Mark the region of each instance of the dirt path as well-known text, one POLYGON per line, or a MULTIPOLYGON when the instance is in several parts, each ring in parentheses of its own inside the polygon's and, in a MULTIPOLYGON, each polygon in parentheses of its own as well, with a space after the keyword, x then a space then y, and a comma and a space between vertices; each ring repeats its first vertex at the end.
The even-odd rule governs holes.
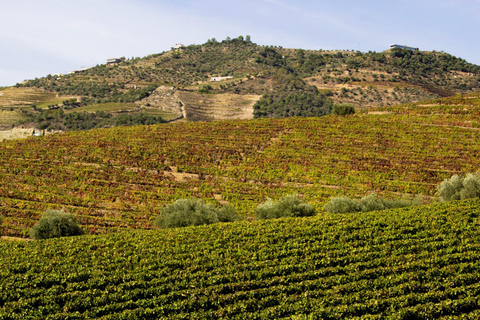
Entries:
POLYGON ((1 236, 0 239, 4 240, 13 241, 33 241, 33 239, 17 237, 3 236, 1 236))

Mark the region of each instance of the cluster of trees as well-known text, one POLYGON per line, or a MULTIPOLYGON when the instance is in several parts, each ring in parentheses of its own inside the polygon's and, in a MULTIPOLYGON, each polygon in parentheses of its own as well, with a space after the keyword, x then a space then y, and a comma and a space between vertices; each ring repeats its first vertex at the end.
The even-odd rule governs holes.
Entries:
MULTIPOLYGON (((154 225, 159 228, 172 228, 203 225, 224 222, 234 222, 242 219, 233 206, 227 205, 219 208, 200 199, 193 198, 177 200, 160 209, 159 215, 154 219, 154 225)), ((330 213, 366 212, 425 204, 423 198, 386 199, 378 197, 375 193, 357 200, 347 197, 334 197, 325 206, 326 211, 330 213)), ((80 235, 85 232, 78 224, 74 216, 67 213, 63 210, 47 210, 39 221, 32 228, 30 234, 33 239, 43 239, 67 236, 80 235)), ((297 194, 285 196, 276 201, 269 198, 265 202, 258 205, 254 212, 255 219, 259 220, 289 217, 301 217, 314 216, 316 212, 315 207, 303 201, 297 194)), ((439 184, 437 189, 441 201, 446 201, 466 199, 480 197, 480 171, 474 174, 455 175, 439 184)), ((4 217, 0 216, 0 226, 4 217)))
POLYGON ((345 196, 332 198, 325 206, 325 210, 330 213, 342 213, 361 212, 365 212, 397 208, 423 204, 422 198, 408 199, 386 199, 378 197, 375 193, 362 198, 359 200, 354 199, 345 196))
MULTIPOLYGON (((180 199, 160 209, 160 214, 154 219, 154 225, 160 228, 170 228, 209 224, 221 222, 232 222, 242 220, 233 206, 229 205, 218 208, 199 199, 193 198, 188 199, 180 199)), ((296 195, 287 195, 276 201, 269 198, 263 203, 258 205, 254 213, 256 220, 274 219, 288 217, 303 217, 315 215, 315 207, 306 203, 296 195)))
POLYGON ((246 35, 245 37, 241 35, 236 38, 231 39, 228 35, 226 39, 220 42, 217 41, 216 38, 209 39, 205 44, 206 45, 210 45, 210 46, 222 44, 240 44, 238 45, 245 44, 253 44, 252 40, 250 35, 246 35))
POLYGON ((480 172, 479 170, 476 174, 468 173, 465 175, 454 175, 449 179, 444 180, 438 187, 438 192, 439 196, 442 201, 460 200, 480 197, 480 172))
MULTIPOLYGON (((216 223, 240 221, 243 218, 238 214, 233 206, 227 205, 219 208, 200 199, 194 198, 186 198, 177 200, 160 209, 159 215, 153 221, 154 225, 159 228, 173 228, 204 225, 216 223)), ((36 239, 45 239, 58 237, 73 236, 84 234, 84 230, 79 225, 76 219, 73 215, 67 213, 63 210, 54 210, 50 209, 45 212, 40 220, 34 225, 30 231, 31 238, 36 239)), ((296 195, 288 195, 276 201, 269 199, 265 202, 257 206, 255 213, 256 220, 273 219, 287 217, 303 217, 316 215, 314 206, 306 203, 296 195)))
MULTIPOLYGON (((424 204, 425 200, 419 197, 413 199, 409 198, 399 199, 386 199, 378 197, 375 193, 357 200, 344 196, 332 198, 325 206, 325 210, 330 213, 339 213, 364 212, 405 207, 424 204)), ((454 175, 450 178, 445 180, 437 186, 439 200, 444 202, 449 201, 476 198, 480 198, 480 171, 474 174, 468 173, 465 175, 454 175)))
POLYGON ((167 122, 162 117, 150 115, 142 113, 126 114, 113 114, 109 112, 101 111, 91 112, 76 112, 66 113, 61 109, 50 110, 40 109, 36 111, 26 113, 26 118, 25 123, 29 123, 34 122, 39 129, 44 130, 60 130, 64 131, 77 130, 87 130, 95 128, 103 128, 119 126, 150 125, 167 122))
POLYGON ((280 68, 274 77, 276 89, 268 93, 266 93, 258 100, 254 106, 254 118, 273 117, 282 117, 301 116, 305 117, 322 116, 331 113, 332 105, 332 101, 325 94, 320 92, 316 87, 306 84, 305 81, 291 73, 286 69, 280 68))
POLYGON ((77 95, 82 97, 80 105, 88 105, 96 103, 117 102, 129 103, 137 101, 149 96, 158 86, 154 84, 136 89, 126 89, 125 83, 119 82, 108 83, 104 81, 100 82, 94 81, 84 81, 86 80, 76 81, 58 82, 57 80, 53 79, 42 78, 28 81, 23 85, 18 84, 15 86, 36 87, 42 88, 48 91, 56 92, 60 95, 77 95))

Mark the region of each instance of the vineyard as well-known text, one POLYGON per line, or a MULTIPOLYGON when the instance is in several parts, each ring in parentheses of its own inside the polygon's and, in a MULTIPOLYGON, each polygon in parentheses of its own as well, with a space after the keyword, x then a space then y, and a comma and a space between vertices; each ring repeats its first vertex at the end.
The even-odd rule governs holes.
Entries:
POLYGON ((215 204, 231 203, 243 216, 251 216, 255 207, 268 197, 277 199, 284 195, 297 193, 321 212, 325 203, 332 197, 342 195, 361 197, 373 192, 389 198, 418 194, 434 197, 438 183, 456 173, 477 172, 480 164, 478 137, 479 129, 480 100, 476 94, 435 100, 421 103, 362 112, 352 116, 342 117, 332 115, 318 118, 261 119, 245 121, 226 121, 199 123, 181 123, 93 130, 82 132, 71 132, 0 143, 0 215, 4 216, 3 235, 27 237, 30 228, 46 209, 64 209, 79 218, 81 224, 92 234, 114 232, 125 228, 150 229, 158 208, 180 198, 194 196, 215 204))
POLYGON ((164 230, 132 230, 106 235, 73 237, 29 242, 0 242, 0 319, 248 319, 478 319, 480 315, 480 219, 480 203, 479 199, 361 214, 319 215, 315 217, 232 223, 164 230))

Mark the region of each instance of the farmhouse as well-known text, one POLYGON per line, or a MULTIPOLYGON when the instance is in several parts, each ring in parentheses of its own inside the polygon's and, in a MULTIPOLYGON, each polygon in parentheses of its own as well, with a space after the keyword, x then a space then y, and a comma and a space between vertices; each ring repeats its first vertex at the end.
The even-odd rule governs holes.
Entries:
POLYGON ((184 44, 178 43, 174 46, 174 49, 179 49, 184 47, 184 44))
POLYGON ((227 76, 223 77, 212 77, 210 78, 210 82, 222 81, 225 80, 233 78, 233 76, 227 76))
POLYGON ((405 45, 393 44, 391 46, 390 44, 390 49, 392 49, 397 48, 410 50, 414 51, 418 51, 419 49, 420 48, 410 47, 405 45))

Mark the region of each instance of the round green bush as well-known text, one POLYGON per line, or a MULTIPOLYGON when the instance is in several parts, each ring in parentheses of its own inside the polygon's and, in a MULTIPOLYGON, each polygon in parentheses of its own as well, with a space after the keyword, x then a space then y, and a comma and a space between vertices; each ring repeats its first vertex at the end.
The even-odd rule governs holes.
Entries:
POLYGON ((300 200, 297 194, 293 195, 288 195, 275 202, 269 198, 262 204, 258 205, 255 211, 255 217, 257 220, 268 219, 272 219, 286 217, 300 217, 311 216, 315 215, 315 207, 300 200))
POLYGON ((52 210, 50 209, 45 212, 40 220, 34 225, 30 231, 31 238, 36 239, 44 239, 60 237, 80 235, 84 233, 82 228, 77 224, 73 215, 65 213, 63 209, 61 210, 52 210))
POLYGON ((186 199, 180 199, 160 209, 160 214, 154 219, 154 225, 160 228, 171 228, 202 225, 223 222, 231 222, 240 220, 240 217, 232 206, 225 206, 220 209, 211 204, 205 203, 203 200, 194 198, 190 198, 186 199))
POLYGON ((459 200, 480 197, 480 171, 474 174, 469 173, 464 176, 460 175, 454 175, 449 179, 444 180, 437 188, 439 197, 443 201, 459 200))

